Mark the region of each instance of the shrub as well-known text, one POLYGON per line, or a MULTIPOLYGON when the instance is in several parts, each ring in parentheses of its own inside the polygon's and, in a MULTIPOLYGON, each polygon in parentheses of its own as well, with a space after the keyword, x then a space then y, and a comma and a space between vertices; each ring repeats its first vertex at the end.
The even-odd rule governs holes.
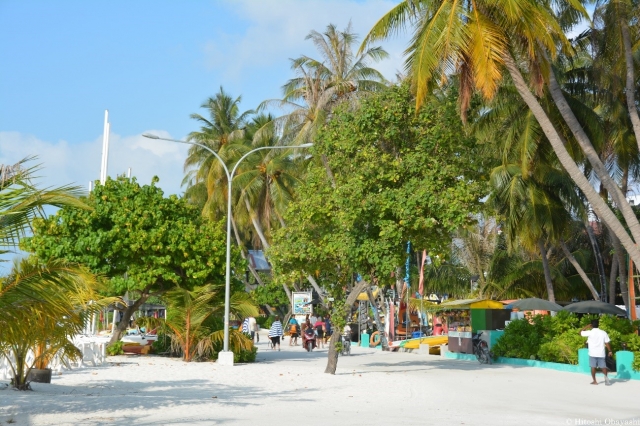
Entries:
POLYGON ((548 362, 565 363, 575 365, 578 363, 578 349, 584 347, 585 343, 585 339, 578 333, 574 330, 569 330, 558 336, 548 342, 541 345, 537 355, 540 360, 548 362))
POLYGON ((107 346, 106 351, 109 356, 121 355, 124 354, 123 347, 123 342, 119 341, 107 346))
POLYGON ((171 344, 171 339, 169 335, 165 334, 159 334, 157 340, 152 343, 152 349, 154 353, 159 354, 165 354, 170 352, 171 344))
POLYGON ((530 323, 527 319, 513 320, 505 329, 504 334, 493 347, 492 351, 495 356, 529 359, 536 356, 542 342, 542 335, 540 331, 542 320, 536 325, 530 323))
POLYGON ((244 349, 234 353, 234 363, 250 363, 255 362, 257 353, 257 347, 252 346, 250 350, 244 350, 244 349))

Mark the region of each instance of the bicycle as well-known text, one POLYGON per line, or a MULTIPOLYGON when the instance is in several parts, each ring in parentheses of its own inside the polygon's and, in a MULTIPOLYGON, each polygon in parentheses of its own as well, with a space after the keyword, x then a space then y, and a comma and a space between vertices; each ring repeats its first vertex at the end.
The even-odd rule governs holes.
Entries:
POLYGON ((342 337, 341 335, 342 345, 341 353, 344 357, 344 355, 351 355, 351 343, 350 336, 348 335, 343 335, 342 337))
POLYGON ((493 354, 489 350, 487 342, 481 339, 482 331, 472 336, 473 352, 476 357, 481 364, 492 364, 493 354))

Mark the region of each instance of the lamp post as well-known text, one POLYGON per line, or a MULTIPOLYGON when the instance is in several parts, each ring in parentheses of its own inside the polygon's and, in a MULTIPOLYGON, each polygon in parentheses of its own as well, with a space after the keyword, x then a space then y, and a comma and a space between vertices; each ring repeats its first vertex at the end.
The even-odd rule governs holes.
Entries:
POLYGON ((164 138, 155 135, 147 134, 141 136, 151 139, 161 140, 192 145, 198 146, 208 151, 218 159, 223 167, 228 180, 227 226, 226 257, 225 305, 224 318, 224 331, 223 352, 219 353, 217 362, 221 365, 233 366, 233 354, 229 349, 229 321, 230 299, 230 277, 231 273, 230 268, 231 238, 231 217, 232 211, 231 207, 232 193, 232 179, 240 163, 251 154, 260 150, 279 149, 307 148, 314 145, 310 143, 294 146, 269 146, 254 148, 242 156, 234 166, 230 173, 225 163, 219 155, 210 148, 202 144, 195 142, 164 138))

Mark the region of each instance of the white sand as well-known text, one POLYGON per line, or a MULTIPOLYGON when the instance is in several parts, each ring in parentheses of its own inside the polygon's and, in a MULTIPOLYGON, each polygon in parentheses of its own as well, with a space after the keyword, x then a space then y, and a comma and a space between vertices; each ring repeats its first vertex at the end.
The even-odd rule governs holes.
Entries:
POLYGON ((637 404, 640 387, 639 381, 613 381, 613 386, 589 385, 590 376, 540 369, 499 365, 481 366, 477 362, 446 360, 439 357, 402 353, 384 353, 376 350, 353 347, 352 357, 340 357, 336 376, 323 373, 326 363, 326 349, 307 353, 299 347, 288 347, 288 340, 280 352, 268 350, 263 336, 259 346, 258 363, 224 368, 211 363, 184 363, 178 360, 151 356, 129 356, 109 357, 107 366, 69 371, 53 378, 52 384, 33 384, 34 392, 19 392, 8 389, 0 390, 0 424, 31 425, 182 425, 216 425, 220 424, 247 425, 327 425, 351 423, 357 425, 399 424, 472 425, 557 425, 594 424, 635 419, 635 424, 640 426, 640 409, 637 404))

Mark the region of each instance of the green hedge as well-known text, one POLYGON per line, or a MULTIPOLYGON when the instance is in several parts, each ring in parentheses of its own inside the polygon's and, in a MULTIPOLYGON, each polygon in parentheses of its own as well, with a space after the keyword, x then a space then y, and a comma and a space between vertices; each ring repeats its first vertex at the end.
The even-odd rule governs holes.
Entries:
MULTIPOLYGON (((576 365, 578 361, 578 349, 586 346, 586 339, 580 335, 580 329, 599 316, 591 315, 585 315, 580 318, 574 314, 562 311, 555 316, 545 315, 537 315, 527 319, 514 320, 506 327, 503 335, 493 347, 492 351, 495 357, 503 357, 527 359, 535 359, 548 362, 564 363, 576 365)), ((600 317, 600 328, 609 334, 611 341, 611 346, 614 352, 622 350, 622 343, 626 344, 628 350, 635 353, 633 369, 640 372, 640 336, 636 335, 640 321, 632 322, 626 319, 606 315, 600 317)))

